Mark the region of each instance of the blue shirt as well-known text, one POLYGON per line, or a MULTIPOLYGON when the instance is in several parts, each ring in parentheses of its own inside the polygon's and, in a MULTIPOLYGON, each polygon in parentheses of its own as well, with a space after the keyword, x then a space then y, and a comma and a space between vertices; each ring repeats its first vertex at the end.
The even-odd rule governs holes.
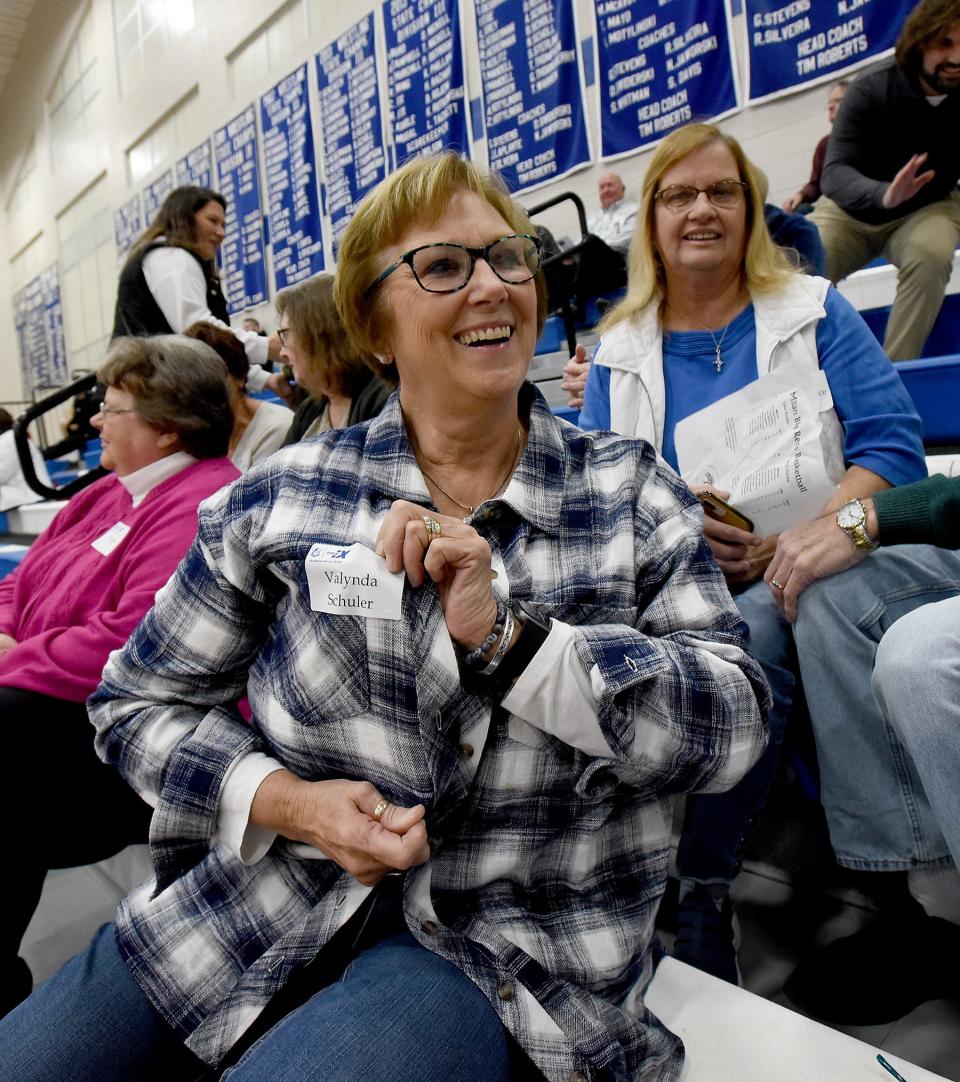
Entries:
MULTIPOLYGON (((816 338, 820 366, 826 375, 838 417, 845 432, 844 454, 846 463, 869 469, 895 486, 926 477, 921 422, 896 370, 855 309, 833 286, 825 299, 826 316, 818 324, 816 338)), ((677 466, 673 433, 677 422, 757 379, 755 322, 752 303, 725 328, 713 334, 700 331, 667 332, 664 336, 664 369, 666 392, 663 456, 673 467, 677 466), (723 371, 715 372, 716 345, 722 335, 723 371)), ((610 368, 591 364, 578 424, 586 430, 610 428, 610 368)))

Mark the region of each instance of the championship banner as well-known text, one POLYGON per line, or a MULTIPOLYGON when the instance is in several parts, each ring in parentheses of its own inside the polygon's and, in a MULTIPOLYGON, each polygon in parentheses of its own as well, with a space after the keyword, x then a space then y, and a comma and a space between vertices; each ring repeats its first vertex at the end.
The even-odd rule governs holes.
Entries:
POLYGON ((140 195, 136 194, 125 204, 113 212, 114 235, 118 261, 122 263, 133 243, 144 230, 143 214, 140 195))
POLYGON ((228 124, 214 132, 214 153, 218 191, 227 199, 226 237, 219 251, 224 274, 224 291, 230 312, 235 313, 259 304, 267 299, 264 228, 260 197, 255 109, 252 104, 228 124))
POLYGON ((794 0, 788 3, 776 0, 746 0, 745 11, 749 73, 748 98, 753 102, 771 99, 833 77, 876 58, 893 47, 907 15, 917 0, 794 0))
POLYGON ((143 191, 144 220, 147 227, 151 224, 165 199, 175 187, 174 174, 172 169, 168 169, 147 186, 143 191))
POLYGON ((490 167, 500 172, 513 192, 558 179, 589 163, 591 158, 585 120, 584 95, 577 45, 578 36, 572 0, 525 0, 507 5, 500 0, 475 0, 482 96, 490 167))
POLYGON ((410 158, 447 149, 470 153, 468 132, 460 13, 457 0, 388 0, 383 9, 386 39, 391 131, 396 164, 401 164, 410 158))
POLYGON ((321 213, 312 123, 309 107, 307 64, 303 65, 261 97, 260 103, 270 227, 270 242, 276 287, 280 290, 324 270, 324 260, 321 213))
POLYGON ((596 0, 598 75, 602 158, 615 158, 652 145, 677 128, 691 121, 716 121, 737 110, 738 102, 729 8, 725 0, 673 0, 655 5, 648 0, 596 0))
POLYGON ((176 161, 175 169, 177 186, 192 185, 205 188, 212 189, 212 153, 210 140, 206 139, 184 157, 176 161))
POLYGON ((330 217, 334 258, 338 252, 340 238, 361 198, 386 176, 387 160, 376 58, 375 22, 372 12, 326 47, 316 56, 327 212, 330 217))
POLYGON ((20 359, 23 393, 29 397, 36 391, 63 386, 68 382, 68 366, 64 335, 58 264, 54 263, 25 285, 13 298, 15 331, 20 359))

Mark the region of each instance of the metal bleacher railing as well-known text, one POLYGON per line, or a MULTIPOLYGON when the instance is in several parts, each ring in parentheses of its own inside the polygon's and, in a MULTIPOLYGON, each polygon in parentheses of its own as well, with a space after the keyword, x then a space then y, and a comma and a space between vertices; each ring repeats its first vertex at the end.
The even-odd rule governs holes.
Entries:
POLYGON ((92 373, 81 377, 30 406, 17 419, 14 425, 14 438, 19 461, 26 483, 32 490, 46 499, 57 500, 66 500, 108 472, 98 465, 79 475, 62 485, 56 487, 45 484, 38 478, 30 452, 28 437, 29 426, 45 414, 78 395, 91 389, 96 383, 96 375, 92 373))

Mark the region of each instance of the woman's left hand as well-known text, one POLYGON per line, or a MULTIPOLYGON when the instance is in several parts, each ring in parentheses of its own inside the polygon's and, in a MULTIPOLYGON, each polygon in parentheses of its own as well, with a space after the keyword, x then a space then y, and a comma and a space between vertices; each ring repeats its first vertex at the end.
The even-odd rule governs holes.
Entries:
POLYGON ((491 549, 476 530, 459 519, 439 514, 407 501, 395 501, 382 524, 376 542, 376 552, 385 558, 389 572, 404 570, 413 588, 421 586, 428 576, 437 586, 448 631, 455 642, 470 650, 480 646, 496 622, 497 604, 491 586, 491 549), (440 524, 440 535, 431 537, 424 519, 430 519, 440 524))
POLYGON ((6 634, 0 633, 0 659, 12 649, 18 645, 17 641, 11 636, 6 634))
MULTIPOLYGON (((728 582, 749 582, 762 573, 763 567, 754 572, 753 558, 763 539, 753 533, 719 520, 705 506, 703 516, 704 536, 728 582)), ((705 484, 694 484, 689 486, 694 495, 698 496, 702 493, 711 493, 723 499, 729 498, 729 492, 705 484)))

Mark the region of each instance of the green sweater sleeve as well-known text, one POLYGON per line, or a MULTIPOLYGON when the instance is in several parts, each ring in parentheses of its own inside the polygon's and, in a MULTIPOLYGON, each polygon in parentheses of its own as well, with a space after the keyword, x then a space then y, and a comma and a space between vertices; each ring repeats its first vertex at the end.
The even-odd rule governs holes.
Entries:
POLYGON ((879 540, 882 545, 909 543, 924 543, 952 549, 960 548, 960 477, 950 478, 940 475, 933 475, 920 481, 875 493, 873 499, 879 530, 879 540))

